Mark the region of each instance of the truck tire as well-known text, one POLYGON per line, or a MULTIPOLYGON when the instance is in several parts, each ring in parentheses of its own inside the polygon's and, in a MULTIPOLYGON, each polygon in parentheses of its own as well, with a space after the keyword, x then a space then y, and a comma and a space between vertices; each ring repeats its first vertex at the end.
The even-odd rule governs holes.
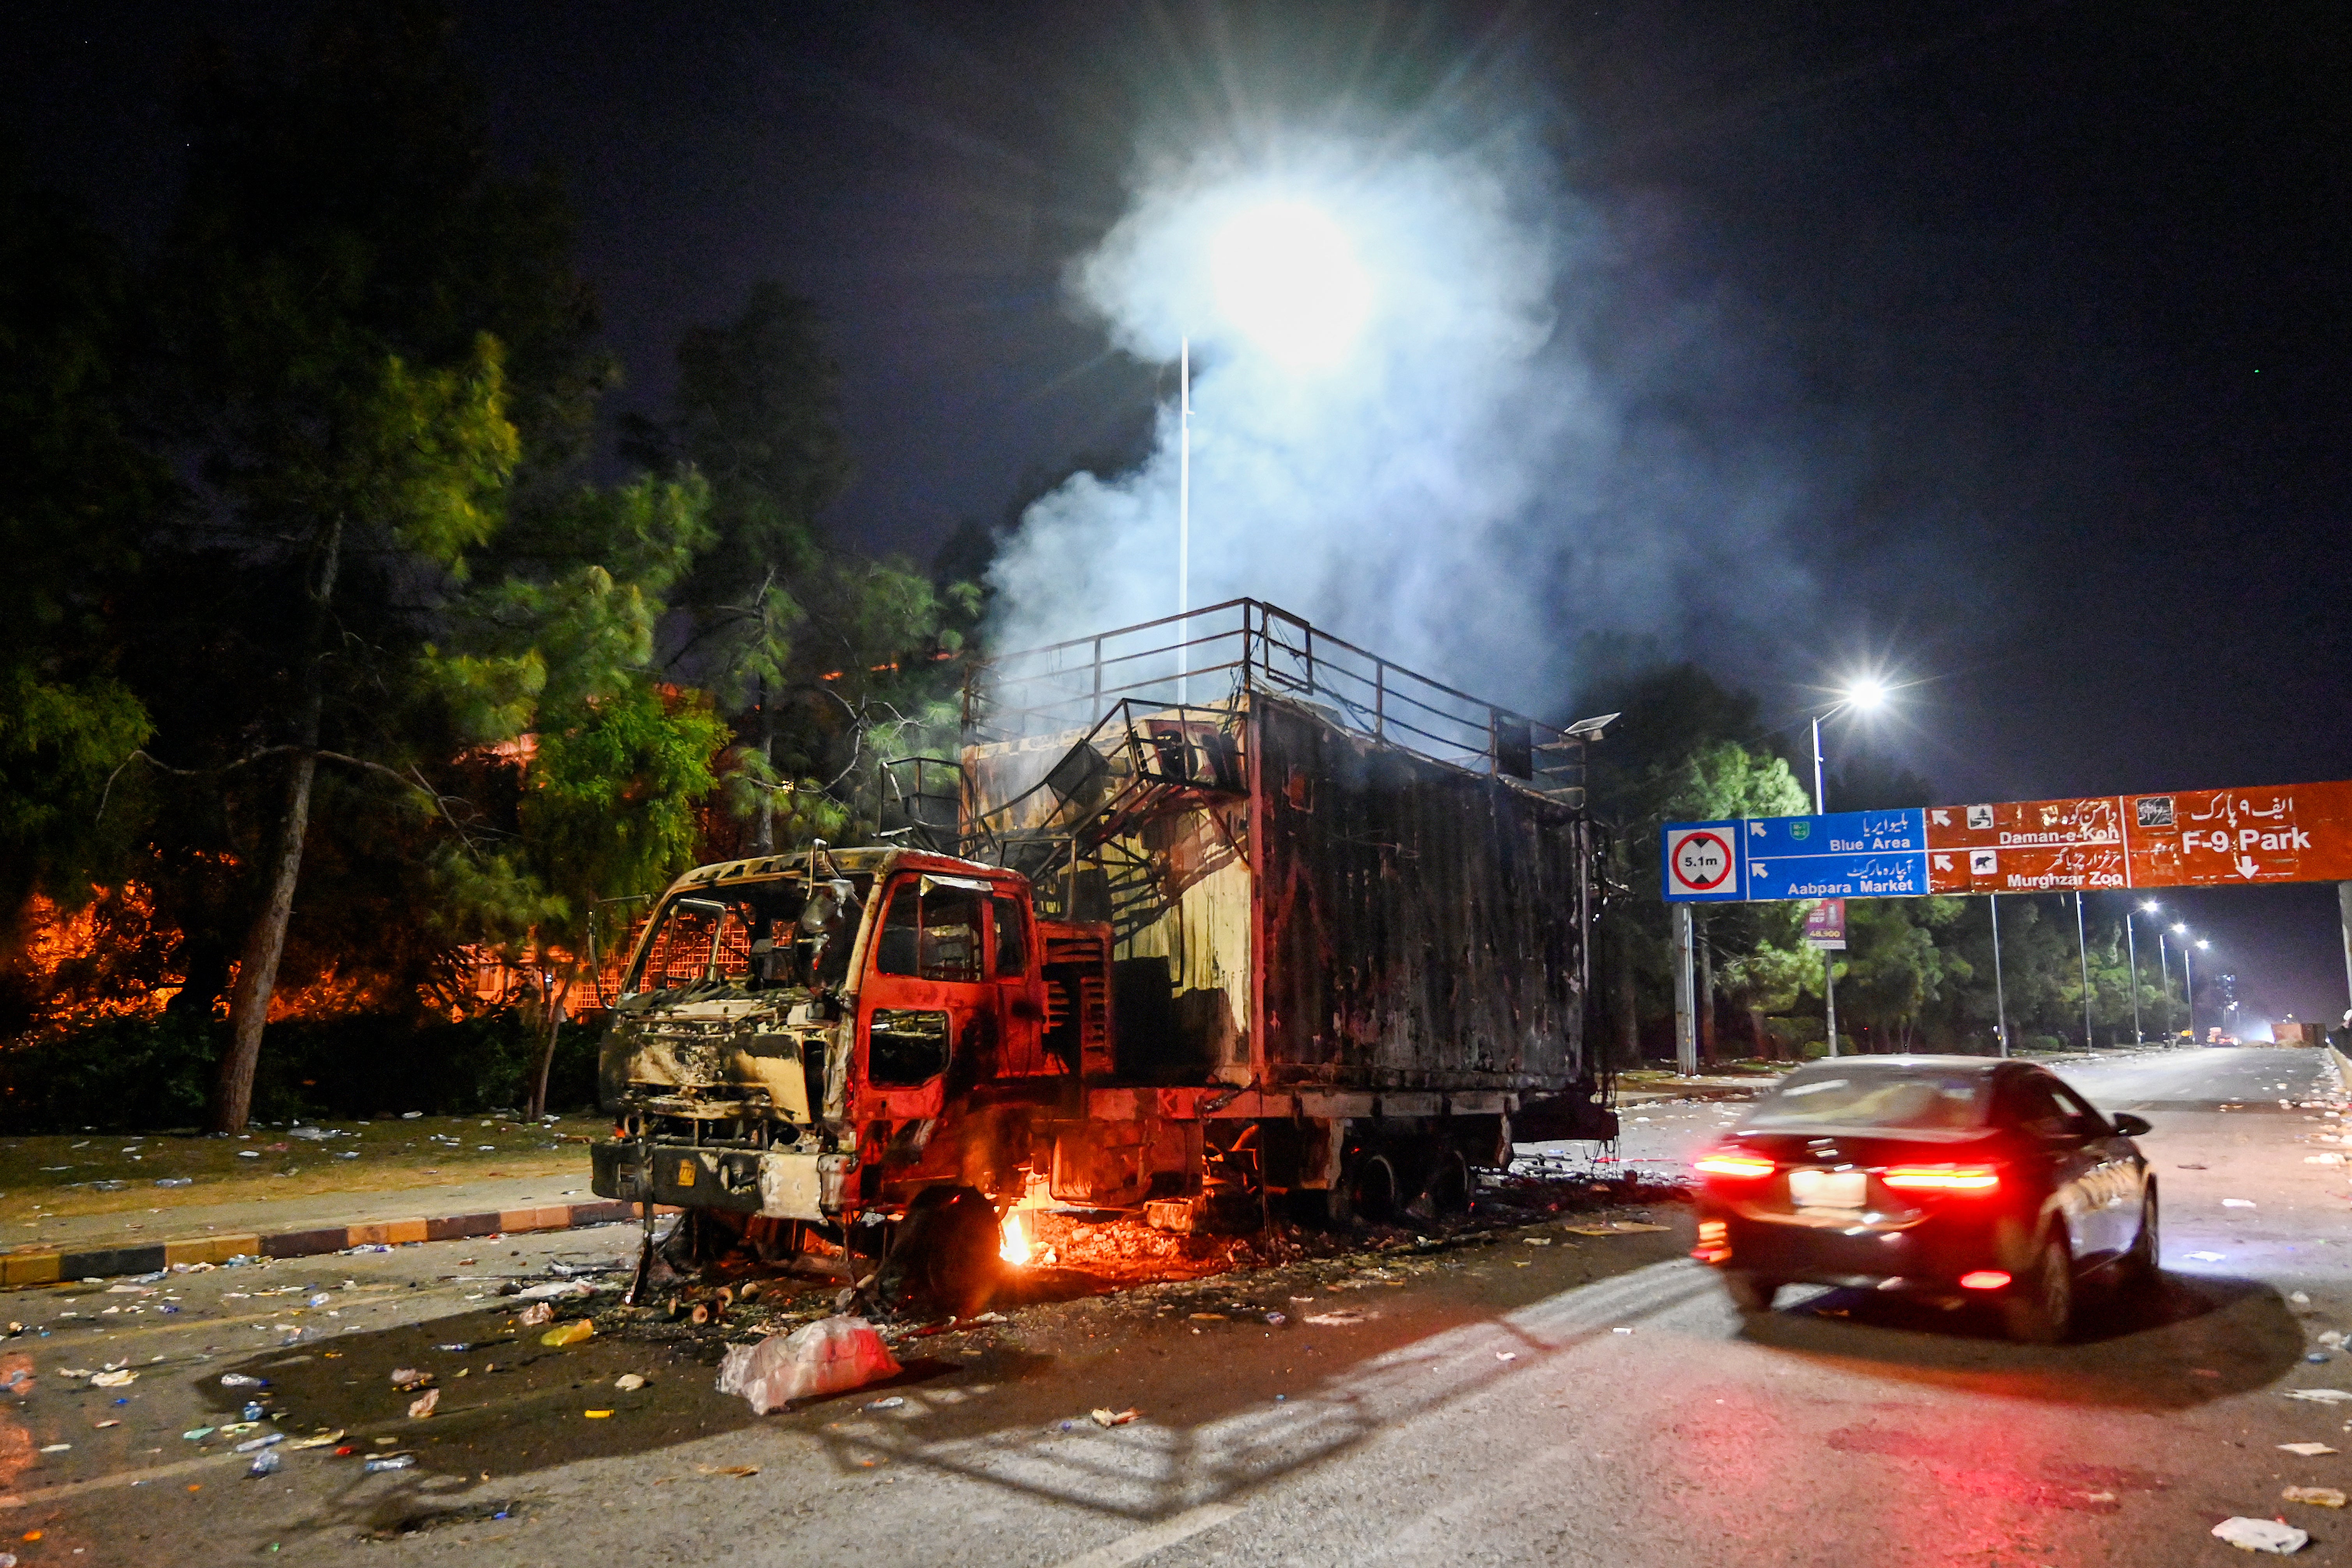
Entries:
POLYGON ((1393 1164, 1385 1154, 1366 1152, 1356 1159, 1347 1183, 1349 1206, 1354 1215, 1376 1225, 1393 1223, 1402 1207, 1399 1180, 1393 1164))
POLYGON ((1432 1211, 1437 1216, 1457 1216, 1469 1211, 1472 1200, 1472 1176, 1467 1160, 1459 1150, 1448 1148, 1440 1152, 1432 1168, 1424 1191, 1432 1211))
POLYGON ((961 1318, 982 1312, 1001 1281, 1000 1229, 993 1205, 977 1191, 962 1187, 933 1187, 919 1193, 910 1207, 875 1283, 881 1300, 896 1309, 927 1301, 940 1311, 961 1318))

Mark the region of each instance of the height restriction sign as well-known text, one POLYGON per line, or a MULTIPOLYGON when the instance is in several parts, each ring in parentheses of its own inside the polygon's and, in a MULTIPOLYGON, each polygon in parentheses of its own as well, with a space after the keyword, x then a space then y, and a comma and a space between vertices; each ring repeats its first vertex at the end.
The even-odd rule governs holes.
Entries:
POLYGON ((1737 824, 1727 823, 1670 825, 1663 834, 1664 877, 1666 897, 1671 900, 1739 900, 1743 895, 1738 872, 1737 824))

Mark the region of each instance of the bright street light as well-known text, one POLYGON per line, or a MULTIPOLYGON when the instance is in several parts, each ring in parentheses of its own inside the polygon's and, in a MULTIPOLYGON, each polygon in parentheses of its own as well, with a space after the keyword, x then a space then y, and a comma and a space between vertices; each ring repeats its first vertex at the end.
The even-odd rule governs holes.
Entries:
POLYGON ((2145 900, 2141 905, 2142 910, 2152 914, 2158 912, 2160 907, 2155 900, 2145 900))
POLYGON ((1874 678, 1863 678, 1851 684, 1844 693, 1845 703, 1859 711, 1874 711, 1886 700, 1887 691, 1883 683, 1874 678))
POLYGON ((1347 233, 1323 211, 1302 202, 1276 201, 1251 207, 1231 220, 1211 242, 1211 272, 1220 310, 1227 321, 1262 352, 1295 368, 1329 365, 1344 353, 1369 313, 1373 289, 1347 233))
POLYGON ((2188 929, 2184 922, 2176 922, 2171 929, 2175 935, 2185 935, 2188 929))

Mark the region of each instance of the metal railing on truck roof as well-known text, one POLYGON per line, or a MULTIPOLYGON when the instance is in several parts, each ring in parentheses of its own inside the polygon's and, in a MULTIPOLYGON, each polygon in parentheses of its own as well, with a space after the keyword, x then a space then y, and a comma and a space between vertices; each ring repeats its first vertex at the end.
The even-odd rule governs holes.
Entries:
POLYGON ((963 725, 969 739, 997 741, 1093 729, 1124 700, 1141 706, 1209 705, 1258 689, 1312 701, 1341 727, 1451 766, 1517 779, 1580 805, 1583 738, 1470 695, 1320 630, 1303 618, 1260 600, 1239 598, 1207 607, 973 663, 963 689, 963 725))

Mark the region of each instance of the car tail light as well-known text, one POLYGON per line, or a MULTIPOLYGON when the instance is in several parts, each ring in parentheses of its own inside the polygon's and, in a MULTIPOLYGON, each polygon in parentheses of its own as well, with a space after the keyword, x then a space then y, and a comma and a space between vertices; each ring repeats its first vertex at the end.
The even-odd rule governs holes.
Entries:
POLYGON ((1702 1156, 1696 1162, 1696 1169, 1704 1174, 1734 1179, 1757 1179, 1770 1175, 1776 1169, 1775 1162, 1769 1158, 1736 1151, 1717 1151, 1702 1156))
POLYGON ((1690 1255, 1698 1261, 1713 1264, 1727 1260, 1732 1255, 1728 1240, 1727 1223, 1721 1219, 1700 1220, 1697 1228, 1697 1246, 1690 1255))
POLYGON ((1880 1173, 1883 1184, 1891 1189, 1903 1192, 1941 1192, 1985 1194, 1997 1190, 2000 1184, 2000 1168, 1988 1164, 1950 1164, 1892 1165, 1880 1173))
POLYGON ((1988 1269, 1969 1272, 1960 1277, 1958 1283, 1963 1289, 1976 1290, 1991 1290, 2005 1288, 2011 1282, 2011 1276, 2005 1271, 1988 1269))

